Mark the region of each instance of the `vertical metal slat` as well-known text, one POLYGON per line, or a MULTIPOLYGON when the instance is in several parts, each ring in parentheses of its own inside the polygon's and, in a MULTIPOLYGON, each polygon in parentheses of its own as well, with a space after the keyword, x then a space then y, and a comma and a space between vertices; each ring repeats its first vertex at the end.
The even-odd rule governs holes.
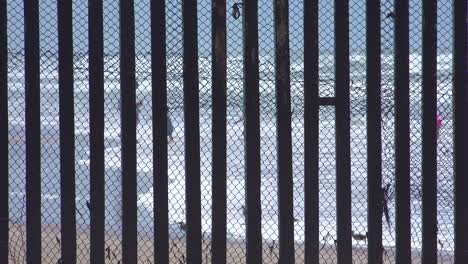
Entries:
POLYGON ((136 141, 136 101, 135 56, 135 36, 134 13, 134 0, 120 0, 120 67, 121 89, 121 122, 122 150, 122 236, 123 264, 137 263, 137 196, 136 141))
POLYGON ((351 232, 351 188, 350 133, 350 112, 349 59, 349 1, 343 1, 335 0, 335 70, 336 102, 337 100, 336 111, 336 146, 337 150, 336 161, 336 165, 337 179, 336 183, 337 201, 337 259, 339 264, 352 263, 351 232))
POLYGON ((468 164, 467 160, 468 154, 468 124, 467 120, 468 112, 468 14, 468 6, 466 0, 454 0, 454 52, 453 56, 454 70, 454 124, 455 178, 455 264, 461 264, 468 263, 468 211, 466 208, 466 201, 468 201, 468 164))
POLYGON ((304 3, 304 193, 305 227, 305 263, 319 264, 319 165, 319 60, 318 31, 318 0, 305 0, 304 3))
POLYGON ((24 35, 25 43, 25 104, 26 138, 26 237, 27 240, 26 245, 27 263, 38 263, 41 259, 41 175, 40 162, 41 158, 40 103, 40 78, 39 74, 40 70, 39 63, 40 58, 39 49, 39 9, 38 0, 24 0, 24 7, 25 29, 24 35))
POLYGON ((104 225, 104 199, 105 195, 104 176, 105 167, 104 162, 104 72, 103 49, 103 0, 88 0, 88 11, 89 27, 88 31, 89 51, 89 107, 90 129, 90 230, 90 263, 95 264, 104 263, 105 244, 104 225))
POLYGON ((76 263, 76 247, 75 184, 75 161, 74 108, 74 100, 73 59, 72 12, 72 1, 60 0, 57 2, 58 18, 58 25, 59 67, 59 94, 60 108, 59 112, 60 120, 60 175, 61 197, 61 249, 62 261, 65 263, 76 263))
POLYGON ((409 133, 409 19, 408 0, 395 0, 395 98, 396 117, 395 126, 395 139, 396 153, 395 157, 396 175, 396 264, 411 263, 411 241, 410 218, 410 152, 409 148, 410 144, 409 133))
POLYGON ((183 2, 183 62, 184 103, 185 129, 185 145, 186 199, 187 237, 187 263, 194 264, 201 264, 202 260, 201 235, 201 211, 200 178, 200 152, 199 111, 199 94, 198 57, 197 26, 197 0, 187 0, 183 2))
POLYGON ((422 264, 437 264, 437 129, 436 125, 437 105, 437 30, 436 26, 437 20, 437 0, 432 1, 423 1, 423 56, 422 60, 423 80, 423 92, 422 97, 423 117, 422 134, 423 138, 422 149, 423 158, 422 165, 422 219, 422 264))
POLYGON ((279 220, 279 263, 294 263, 295 254, 294 249, 293 191, 292 168, 292 154, 291 121, 290 63, 289 44, 289 7, 288 0, 274 0, 275 30, 275 46, 276 68, 275 72, 276 86, 277 120, 277 140, 278 152, 277 156, 278 166, 278 180, 279 220))
POLYGON ((212 120, 213 153, 212 158, 212 187, 213 193, 212 206, 212 263, 217 263, 221 264, 226 263, 226 217, 227 213, 226 182, 226 168, 227 164, 226 149, 226 120, 227 108, 226 96, 227 83, 226 79, 227 69, 227 63, 226 58, 227 54, 226 33, 226 0, 212 0, 212 7, 212 99, 213 103, 212 120))
POLYGON ((9 184, 8 161, 8 79, 8 74, 7 29, 7 9, 6 0, 0 0, 0 147, 0 226, 0 263, 8 263, 9 245, 9 184))
POLYGON ((381 105, 381 60, 380 7, 380 1, 370 0, 366 0, 366 24, 367 32, 366 36, 367 56, 367 129, 368 143, 367 147, 368 167, 368 243, 368 264, 381 264, 383 260, 382 257, 382 216, 383 211, 382 204, 383 200, 382 183, 382 162, 381 105))
POLYGON ((262 263, 262 254, 258 254, 262 251, 261 222, 260 185, 260 127, 259 104, 259 68, 258 45, 258 0, 243 0, 243 41, 244 45, 243 49, 244 67, 244 130, 246 151, 245 156, 246 182, 246 230, 247 242, 246 263, 251 264, 262 263))
POLYGON ((166 82, 167 78, 166 67, 166 37, 165 0, 151 1, 151 45, 152 50, 151 54, 152 58, 152 101, 153 105, 152 109, 153 131, 153 168, 154 212, 154 263, 159 264, 169 264, 168 203, 168 163, 167 130, 167 86, 166 82))

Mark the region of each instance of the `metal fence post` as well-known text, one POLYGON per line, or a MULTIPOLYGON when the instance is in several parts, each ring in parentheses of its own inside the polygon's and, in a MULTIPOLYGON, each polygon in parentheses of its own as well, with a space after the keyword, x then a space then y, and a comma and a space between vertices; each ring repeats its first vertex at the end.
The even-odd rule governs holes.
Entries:
POLYGON ((467 160, 468 154, 468 124, 467 120, 468 114, 468 19, 468 5, 466 0, 454 0, 454 49, 453 53, 454 73, 454 121, 455 171, 455 260, 455 264, 461 264, 468 263, 468 211, 466 208, 466 201, 468 201, 468 164, 467 160))
POLYGON ((212 189, 213 193, 212 204, 212 263, 217 263, 221 264, 226 263, 226 247, 227 199, 226 195, 227 157, 226 117, 227 111, 227 81, 226 77, 227 71, 227 66, 226 11, 226 0, 212 0, 212 99, 213 103, 212 118, 212 131, 213 143, 212 166, 212 189))
POLYGON ((74 90, 73 67, 73 47, 72 6, 72 2, 67 0, 60 0, 57 2, 58 16, 58 29, 59 37, 58 41, 59 49, 59 74, 60 138, 60 174, 61 196, 61 251, 63 263, 76 263, 76 219, 75 174, 75 137, 74 128, 75 124, 74 111, 74 90))
POLYGON ((277 175, 279 208, 279 263, 294 263, 295 256, 294 251, 294 231, 293 208, 293 190, 292 167, 292 149, 291 126, 291 111, 290 64, 289 41, 289 0, 274 0, 274 7, 275 33, 275 65, 277 124, 277 145, 278 151, 277 158, 278 170, 277 175))
POLYGON ((154 263, 161 264, 169 264, 169 233, 168 228, 169 222, 168 217, 168 170, 167 111, 167 93, 166 44, 166 10, 165 0, 151 1, 151 66, 152 94, 153 152, 153 186, 154 194, 153 198, 154 208, 153 214, 154 220, 154 263))
POLYGON ((26 235, 27 264, 41 263, 41 165, 41 142, 40 119, 40 73, 39 28, 39 4, 38 0, 24 0, 24 9, 25 29, 24 33, 25 49, 25 96, 26 146, 26 224, 27 228, 26 235))
POLYGON ((318 20, 318 0, 304 0, 304 99, 304 197, 305 231, 305 263, 319 264, 319 47, 318 39, 319 35, 318 20))
POLYGON ((7 31, 7 7, 6 0, 0 0, 0 189, 0 263, 8 263, 9 255, 9 172, 8 163, 9 165, 8 150, 9 146, 8 141, 8 70, 7 31))
POLYGON ((437 0, 431 1, 423 1, 423 65, 423 81, 422 85, 423 89, 422 101, 423 107, 423 120, 422 129, 423 139, 422 152, 423 157, 422 164, 422 211, 422 264, 437 263, 437 129, 436 125, 437 107, 437 6, 437 0))
POLYGON ((247 212, 246 219, 247 253, 247 264, 254 264, 262 262, 262 254, 258 254, 262 251, 261 220, 260 185, 260 127, 259 104, 259 71, 258 36, 258 0, 243 0, 243 35, 244 80, 244 125, 245 145, 246 149, 245 154, 246 188, 246 206, 247 212))
POLYGON ((200 164, 200 139, 199 116, 199 84, 198 61, 197 4, 197 0, 186 0, 183 4, 183 89, 184 93, 185 157, 186 193, 187 247, 187 263, 192 264, 201 264, 202 260, 201 231, 201 209, 200 164))
POLYGON ((120 0, 120 58, 121 98, 122 110, 121 115, 122 155, 121 165, 122 167, 122 252, 123 264, 137 263, 137 191, 136 136, 136 104, 135 53, 135 41, 134 0, 120 0))
POLYGON ((351 168, 350 145, 350 96, 349 57, 349 2, 335 0, 335 74, 336 104, 336 177, 337 231, 337 256, 339 264, 352 263, 351 233, 351 168))
POLYGON ((411 236, 410 213, 410 160, 409 101, 409 8, 408 0, 395 0, 395 47, 394 51, 395 59, 395 106, 396 110, 395 133, 395 139, 396 153, 395 155, 396 185, 396 264, 411 263, 411 236))
POLYGON ((105 169, 104 150, 104 69, 103 46, 103 0, 88 0, 88 18, 89 22, 88 29, 89 55, 89 115, 90 133, 89 137, 90 145, 90 213, 90 264, 97 264, 104 263, 105 233, 104 219, 105 215, 104 200, 105 195, 104 176, 105 169))
POLYGON ((366 36, 367 60, 367 133, 368 138, 367 151, 368 166, 367 179, 368 189, 367 193, 368 201, 368 264, 377 264, 382 263, 382 214, 383 210, 382 206, 383 202, 382 183, 382 154, 381 95, 381 33, 380 14, 381 16, 380 0, 366 0, 366 24, 367 32, 366 36))

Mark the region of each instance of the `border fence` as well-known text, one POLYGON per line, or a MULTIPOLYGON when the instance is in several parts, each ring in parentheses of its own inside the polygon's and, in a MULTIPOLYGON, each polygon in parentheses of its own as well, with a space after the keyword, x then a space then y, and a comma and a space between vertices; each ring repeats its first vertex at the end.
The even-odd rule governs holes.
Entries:
POLYGON ((0 263, 271 263, 468 263, 468 177, 468 8, 466 0, 440 1, 402 0, 389 1, 247 0, 240 1, 212 0, 121 0, 117 1, 83 0, 0 0, 0 263))

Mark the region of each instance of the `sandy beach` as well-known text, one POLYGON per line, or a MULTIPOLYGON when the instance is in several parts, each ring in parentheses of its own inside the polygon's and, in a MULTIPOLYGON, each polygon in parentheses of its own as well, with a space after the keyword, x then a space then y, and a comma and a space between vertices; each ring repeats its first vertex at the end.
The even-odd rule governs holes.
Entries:
MULTIPOLYGON (((60 257, 60 226, 47 225, 42 228, 42 263, 52 264, 59 263, 60 257)), ((10 264, 14 264, 25 263, 25 226, 17 224, 10 224, 10 264)), ((121 246, 121 235, 108 232, 106 236, 105 251, 106 263, 113 264, 122 263, 121 260, 122 251, 121 246)), ((77 263, 89 263, 90 238, 89 231, 77 230, 77 263)), ((241 241, 229 241, 227 247, 227 263, 234 264, 245 263, 246 244, 241 241)), ((153 239, 145 235, 138 236, 138 263, 153 263, 153 239)), ((170 250, 170 263, 179 264, 186 263, 185 256, 185 240, 181 239, 171 239, 169 244, 170 250)), ((269 243, 263 243, 263 263, 269 264, 278 263, 279 251, 277 243, 273 244, 269 243)), ((336 251, 333 245, 322 245, 320 252, 320 263, 336 263, 336 251)), ((353 263, 367 263, 367 254, 364 242, 361 246, 354 246, 353 251, 353 263)), ((202 255, 203 259, 203 263, 211 263, 210 239, 203 239, 202 246, 203 250, 202 255)), ((296 263, 304 263, 304 246, 301 244, 296 244, 296 253, 295 257, 296 263)), ((395 263, 393 249, 387 249, 383 257, 385 264, 395 263)), ((454 261, 448 257, 439 257, 438 263, 451 263, 454 261)), ((413 256, 413 263, 422 263, 416 251, 413 256)))

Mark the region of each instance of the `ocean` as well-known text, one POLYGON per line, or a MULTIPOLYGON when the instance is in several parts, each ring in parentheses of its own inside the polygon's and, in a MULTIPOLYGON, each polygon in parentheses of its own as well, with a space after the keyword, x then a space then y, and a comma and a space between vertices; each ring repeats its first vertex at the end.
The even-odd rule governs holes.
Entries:
MULTIPOLYGON (((245 224, 242 208, 245 200, 243 112, 242 59, 235 57, 228 59, 227 174, 227 231, 230 238, 241 239, 245 237, 245 224)), ((41 75, 41 116, 42 156, 41 160, 42 216, 43 223, 59 223, 60 219, 58 81, 56 60, 43 59, 41 75)), ((278 240, 278 220, 276 146, 276 132, 274 70, 271 59, 262 57, 260 61, 261 177, 262 235, 265 241, 278 240)), ((357 60, 351 60, 351 107, 352 227, 355 232, 365 234, 367 227, 367 180, 365 72, 357 72, 365 63, 365 55, 352 55, 357 60)), ((105 57, 106 73, 105 91, 106 229, 117 231, 121 229, 121 163, 119 99, 120 95, 117 57, 105 57)), ((185 220, 184 127, 181 64, 181 57, 168 57, 168 101, 169 113, 175 128, 173 142, 169 144, 169 228, 173 237, 183 237, 184 232, 179 229, 177 223, 185 220)), ((139 58, 137 62, 139 86, 136 97, 144 100, 137 131, 138 226, 140 233, 152 232, 153 211, 152 165, 151 85, 149 58, 139 58)), ((10 214, 13 222, 25 223, 25 141, 23 68, 15 66, 9 70, 10 170, 10 214)), ((443 118, 443 127, 440 133, 438 159, 439 174, 438 201, 439 236, 441 250, 453 252, 453 229, 454 219, 452 139, 451 110, 446 107, 451 101, 451 81, 443 74, 439 74, 439 104, 443 118)), ((320 107, 320 166, 319 185, 321 242, 332 245, 336 232, 336 222, 335 115, 333 107, 320 107)), ((75 137, 77 221, 81 229, 89 228, 89 212, 85 204, 89 199, 89 129, 88 96, 89 91, 86 72, 77 67, 88 58, 84 57, 75 63, 75 137)), ((291 62, 292 127, 294 196, 295 239, 298 244, 304 242, 304 212, 303 85, 302 63, 291 62)), ((208 237, 211 229, 211 78, 209 58, 200 58, 200 119, 202 230, 208 237)), ((421 84, 420 65, 414 63, 411 81, 411 179, 412 245, 415 249, 421 249, 421 84)), ((394 183, 393 103, 391 83, 385 83, 393 77, 383 74, 383 93, 382 99, 383 153, 383 185, 394 183)), ((385 247, 395 246, 394 221, 395 203, 391 195, 388 202, 390 213, 390 227, 383 218, 383 240, 385 247)), ((325 73, 320 76, 320 94, 333 95, 333 75, 325 73)), ((449 74, 450 60, 448 55, 439 60, 439 72, 449 74)), ((415 61, 421 58, 416 54, 411 54, 415 61)), ((383 55, 382 61, 391 59, 383 55)), ((357 245, 363 242, 353 241, 357 245)), ((324 68, 331 65, 320 65, 324 68)))

